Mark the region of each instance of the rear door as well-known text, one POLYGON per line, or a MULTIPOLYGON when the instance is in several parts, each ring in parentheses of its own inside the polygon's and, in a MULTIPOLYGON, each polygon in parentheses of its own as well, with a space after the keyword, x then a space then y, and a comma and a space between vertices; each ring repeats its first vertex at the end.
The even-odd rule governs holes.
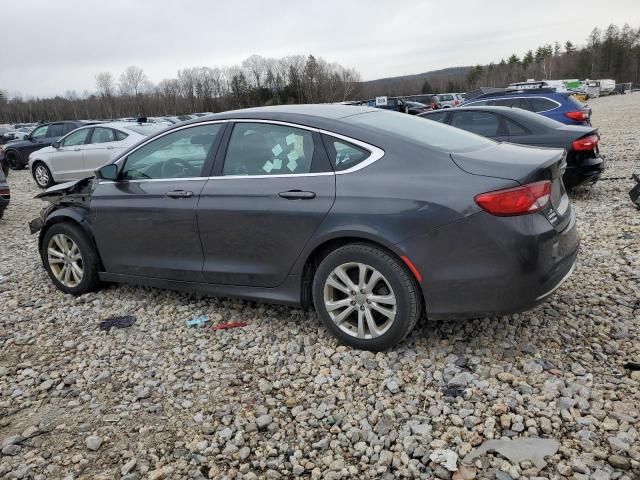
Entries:
POLYGON ((107 163, 112 159, 117 140, 115 131, 111 128, 95 126, 90 138, 86 145, 82 147, 85 170, 88 172, 92 172, 107 163))
POLYGON ((52 152, 50 155, 50 166, 57 181, 72 180, 80 179, 85 177, 85 169, 83 159, 82 148, 89 137, 91 132, 91 128, 82 128, 66 136, 61 142, 59 148, 56 149, 52 147, 52 152))
POLYGON ((329 211, 335 199, 335 176, 327 158, 318 133, 312 129, 296 125, 246 120, 233 123, 226 147, 220 151, 213 174, 203 189, 198 207, 198 221, 204 254, 204 275, 208 283, 266 287, 274 287, 283 283, 299 255, 329 211))

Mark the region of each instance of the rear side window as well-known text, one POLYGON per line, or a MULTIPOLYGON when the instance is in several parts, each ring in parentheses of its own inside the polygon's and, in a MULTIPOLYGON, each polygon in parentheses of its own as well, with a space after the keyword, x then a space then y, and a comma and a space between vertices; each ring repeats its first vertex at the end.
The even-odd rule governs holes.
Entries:
POLYGON ((342 121, 358 125, 383 132, 411 142, 445 152, 466 152, 494 146, 495 142, 472 133, 437 122, 425 122, 423 118, 417 118, 413 116, 395 112, 380 111, 354 115, 342 119, 342 121))
POLYGON ((494 100, 489 103, 492 106, 516 107, 519 107, 520 101, 520 99, 507 98, 505 99, 498 99, 494 100))
POLYGON ((440 100, 443 101, 453 101, 454 99, 452 95, 439 95, 440 100))
POLYGON ((114 130, 109 128, 99 127, 95 127, 92 134, 90 143, 93 144, 113 142, 116 139, 114 130))
POLYGON ((67 135, 66 134, 78 128, 78 125, 77 125, 73 123, 65 123, 63 129, 63 134, 67 135))
POLYGON ((49 128, 49 137, 60 137, 64 135, 64 125, 62 124, 51 124, 49 128))
POLYGON ((554 102, 545 98, 541 98, 531 97, 528 99, 532 107, 534 112, 543 112, 551 110, 559 106, 554 102))
POLYGON ((369 157, 372 154, 367 150, 353 144, 324 134, 323 138, 332 164, 335 171, 341 171, 346 170, 360 163, 369 157))
POLYGON ((455 113, 451 124, 452 126, 485 136, 494 136, 498 135, 499 125, 499 119, 496 114, 487 112, 471 112, 457 112, 455 113))
POLYGON ((265 123, 249 123, 242 122, 235 125, 227 148, 223 170, 223 176, 240 175, 274 175, 310 173, 314 152, 314 144, 313 135, 311 131, 288 126, 265 123))
POLYGON ((129 136, 123 132, 116 130, 115 132, 115 136, 117 141, 121 141, 127 138, 129 136))

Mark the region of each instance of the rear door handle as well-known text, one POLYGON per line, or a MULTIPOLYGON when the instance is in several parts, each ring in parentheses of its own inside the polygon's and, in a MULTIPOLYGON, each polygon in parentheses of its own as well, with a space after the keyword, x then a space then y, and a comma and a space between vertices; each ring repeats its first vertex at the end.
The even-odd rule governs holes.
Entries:
POLYGON ((106 149, 110 149, 108 150, 114 149, 114 146, 107 146, 106 149))
POLYGON ((168 191, 165 195, 172 198, 188 198, 193 196, 194 194, 192 191, 176 190, 172 191, 168 191))
POLYGON ((312 199, 316 197, 316 193, 308 191, 292 190, 293 191, 279 192, 279 196, 286 199, 293 199, 291 200, 298 199, 312 199))

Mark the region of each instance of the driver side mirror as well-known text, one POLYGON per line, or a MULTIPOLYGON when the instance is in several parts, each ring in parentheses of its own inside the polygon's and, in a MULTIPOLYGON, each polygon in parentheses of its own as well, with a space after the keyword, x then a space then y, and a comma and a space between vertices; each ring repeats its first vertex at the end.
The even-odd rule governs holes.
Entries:
POLYGON ((107 164, 98 169, 96 172, 98 178, 101 179, 113 181, 117 181, 118 173, 118 168, 116 164, 107 164))
POLYGON ((52 143, 52 147, 56 149, 59 149, 61 145, 59 141, 55 141, 52 143))

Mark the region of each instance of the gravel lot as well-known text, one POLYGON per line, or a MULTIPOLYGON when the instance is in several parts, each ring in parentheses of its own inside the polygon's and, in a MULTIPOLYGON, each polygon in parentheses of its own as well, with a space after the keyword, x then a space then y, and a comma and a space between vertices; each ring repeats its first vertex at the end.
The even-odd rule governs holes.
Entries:
POLYGON ((423 323, 394 351, 376 354, 343 348, 323 329, 312 311, 127 286, 108 286, 99 292, 75 298, 54 290, 39 261, 35 238, 29 235, 27 224, 45 204, 32 198, 38 191, 28 172, 11 172, 12 203, 0 223, 1 245, 0 268, 0 478, 70 479, 207 478, 443 478, 511 478, 640 479, 640 372, 631 373, 622 366, 629 361, 640 362, 640 214, 629 202, 630 173, 640 170, 640 94, 602 98, 591 102, 602 137, 601 148, 609 163, 605 178, 593 188, 574 194, 583 248, 573 277, 544 305, 522 315, 455 322, 423 323), (496 453, 484 454, 464 468, 461 458, 488 439, 542 437, 559 440, 559 449, 542 469, 529 460, 511 462, 496 453), (216 321, 247 321, 248 327, 222 331, 185 327, 185 320, 205 313, 216 321), (101 319, 122 314, 136 315, 134 326, 105 332, 97 329, 101 319), (445 459, 458 464, 457 473, 445 469, 445 459))

